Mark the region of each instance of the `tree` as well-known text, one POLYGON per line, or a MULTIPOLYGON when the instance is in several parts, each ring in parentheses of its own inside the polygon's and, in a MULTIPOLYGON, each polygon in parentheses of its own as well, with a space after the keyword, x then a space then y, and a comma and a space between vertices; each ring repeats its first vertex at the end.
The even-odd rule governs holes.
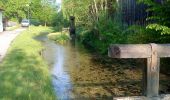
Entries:
POLYGON ((43 0, 46 2, 44 2, 41 0, 2 0, 4 1, 0 1, 0 5, 3 5, 3 7, 5 10, 5 17, 7 17, 7 19, 14 19, 19 22, 23 19, 26 18, 33 18, 33 19, 41 21, 41 23, 45 25, 46 26, 47 24, 50 25, 52 20, 51 21, 52 16, 56 13, 57 9, 52 6, 48 4, 47 0, 43 0))
POLYGON ((28 10, 27 9, 26 4, 28 4, 28 0, 21 0, 23 1, 19 0, 5 0, 7 1, 2 4, 4 4, 5 14, 5 16, 9 19, 13 19, 11 18, 18 20, 19 21, 23 18, 25 18, 28 10))
POLYGON ((93 24, 97 22, 98 22, 100 18, 99 18, 100 16, 104 17, 105 15, 106 19, 107 19, 107 18, 112 16, 114 14, 111 14, 115 11, 115 7, 114 4, 116 4, 116 0, 82 0, 84 1, 80 0, 63 0, 62 4, 62 8, 63 14, 65 18, 69 19, 69 16, 75 16, 76 18, 77 25, 78 24, 89 26, 90 24, 90 27, 95 25, 93 24))
POLYGON ((170 34, 170 0, 157 0, 157 2, 153 0, 140 0, 138 1, 146 4, 150 7, 148 8, 150 9, 146 10, 153 13, 148 19, 153 21, 153 23, 148 25, 147 28, 157 30, 155 31, 160 31, 162 35, 163 34, 170 34))

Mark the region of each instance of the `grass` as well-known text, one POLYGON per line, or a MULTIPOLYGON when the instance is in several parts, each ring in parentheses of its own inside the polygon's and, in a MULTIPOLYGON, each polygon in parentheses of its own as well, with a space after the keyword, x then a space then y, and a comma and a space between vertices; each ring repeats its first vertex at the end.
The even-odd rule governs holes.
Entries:
POLYGON ((19 24, 15 25, 17 26, 7 27, 6 28, 7 31, 12 31, 22 26, 19 24))
POLYGON ((60 44, 64 44, 69 40, 69 36, 68 32, 55 32, 57 33, 52 33, 48 34, 48 38, 51 40, 55 41, 55 42, 60 44))
POLYGON ((53 90, 50 76, 49 71, 47 64, 42 58, 40 54, 40 53, 43 48, 40 42, 34 40, 34 37, 38 35, 42 32, 45 32, 50 31, 49 28, 41 27, 30 27, 30 30, 27 30, 20 34, 13 42, 9 50, 8 51, 7 55, 4 60, 0 65, 0 100, 55 100, 54 90, 53 90))

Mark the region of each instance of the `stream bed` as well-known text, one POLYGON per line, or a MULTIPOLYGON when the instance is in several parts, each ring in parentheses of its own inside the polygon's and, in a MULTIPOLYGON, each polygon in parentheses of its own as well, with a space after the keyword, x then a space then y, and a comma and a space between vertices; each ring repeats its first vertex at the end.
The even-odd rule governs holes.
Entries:
MULTIPOLYGON (((142 95, 142 73, 141 66, 137 66, 135 63, 130 65, 125 61, 123 60, 118 60, 118 59, 106 61, 102 59, 99 59, 99 57, 90 53, 82 46, 77 43, 74 44, 68 43, 65 45, 61 45, 57 44, 52 41, 48 40, 47 35, 46 37, 47 33, 37 37, 37 39, 41 41, 45 48, 44 49, 42 53, 44 58, 48 63, 51 67, 51 71, 52 81, 56 94, 57 98, 60 100, 73 100, 71 99, 78 100, 112 100, 113 96, 138 96, 142 95)), ((166 89, 169 86, 170 82, 169 83, 165 83, 166 89)), ((162 75, 161 76, 162 78, 166 80, 167 78, 166 76, 162 75)), ((168 91, 164 89, 161 91, 165 92, 168 91)))

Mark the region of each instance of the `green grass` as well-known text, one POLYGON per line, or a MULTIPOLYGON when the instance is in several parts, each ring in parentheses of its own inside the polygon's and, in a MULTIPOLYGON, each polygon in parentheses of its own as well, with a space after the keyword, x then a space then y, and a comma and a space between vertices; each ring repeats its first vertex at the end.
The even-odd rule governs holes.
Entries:
POLYGON ((34 40, 34 37, 38 35, 42 32, 45 32, 50 31, 49 28, 41 27, 30 27, 30 30, 27 30, 22 33, 15 39, 10 48, 8 51, 7 55, 4 60, 0 65, 0 100, 55 100, 54 90, 53 90, 50 76, 49 69, 46 62, 44 61, 40 55, 40 53, 43 48, 40 42, 34 40))
POLYGON ((7 27, 6 28, 7 31, 12 31, 22 26, 19 24, 15 25, 17 26, 7 27))
POLYGON ((69 36, 68 32, 55 32, 57 33, 52 33, 48 34, 48 38, 51 40, 55 41, 56 43, 63 44, 68 43, 66 42, 70 39, 69 36))

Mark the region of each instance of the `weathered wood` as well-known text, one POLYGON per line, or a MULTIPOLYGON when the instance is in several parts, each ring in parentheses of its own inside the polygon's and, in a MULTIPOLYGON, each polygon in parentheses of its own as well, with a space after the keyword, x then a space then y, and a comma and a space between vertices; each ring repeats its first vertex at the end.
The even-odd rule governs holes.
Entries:
MULTIPOLYGON (((126 44, 128 45, 120 44, 115 45, 117 44, 113 45, 111 45, 108 49, 108 56, 114 58, 150 58, 151 56, 151 51, 152 47, 151 44, 126 44)), ((170 57, 170 44, 155 44, 155 48, 156 48, 158 53, 158 57, 170 57)))
POLYGON ((159 66, 160 62, 160 58, 158 58, 157 45, 155 44, 151 44, 152 49, 151 58, 148 58, 147 64, 148 62, 147 69, 147 96, 150 97, 157 97, 159 94, 159 68, 160 70, 159 66))
MULTIPOLYGON (((153 44, 137 44, 139 45, 134 44, 122 45, 124 44, 111 45, 108 50, 108 56, 114 58, 147 58, 147 67, 148 68, 144 67, 143 82, 144 80, 143 85, 144 86, 143 89, 144 89, 143 94, 147 96, 147 100, 148 100, 148 98, 152 100, 170 100, 170 96, 169 96, 165 98, 169 98, 168 99, 164 99, 165 97, 159 98, 158 99, 159 93, 159 82, 160 60, 161 57, 170 57, 170 44, 155 44, 151 43, 153 44), (147 79, 146 77, 147 75, 147 79)), ((126 100, 143 100, 142 97, 134 97, 126 100)), ((123 99, 125 99, 126 97, 123 99)), ((119 100, 121 100, 120 98, 119 100)))
POLYGON ((157 47, 158 57, 170 57, 170 44, 157 44, 157 45, 156 49, 157 47))
POLYGON ((168 95, 161 95, 157 97, 151 97, 139 96, 125 97, 113 97, 113 100, 170 100, 170 94, 166 94, 168 95))
POLYGON ((147 100, 147 97, 143 96, 135 96, 131 97, 113 97, 113 100, 147 100))
POLYGON ((108 56, 114 58, 147 58, 151 57, 151 46, 148 44, 129 44, 127 45, 119 44, 117 45, 111 45, 108 50, 108 56))

